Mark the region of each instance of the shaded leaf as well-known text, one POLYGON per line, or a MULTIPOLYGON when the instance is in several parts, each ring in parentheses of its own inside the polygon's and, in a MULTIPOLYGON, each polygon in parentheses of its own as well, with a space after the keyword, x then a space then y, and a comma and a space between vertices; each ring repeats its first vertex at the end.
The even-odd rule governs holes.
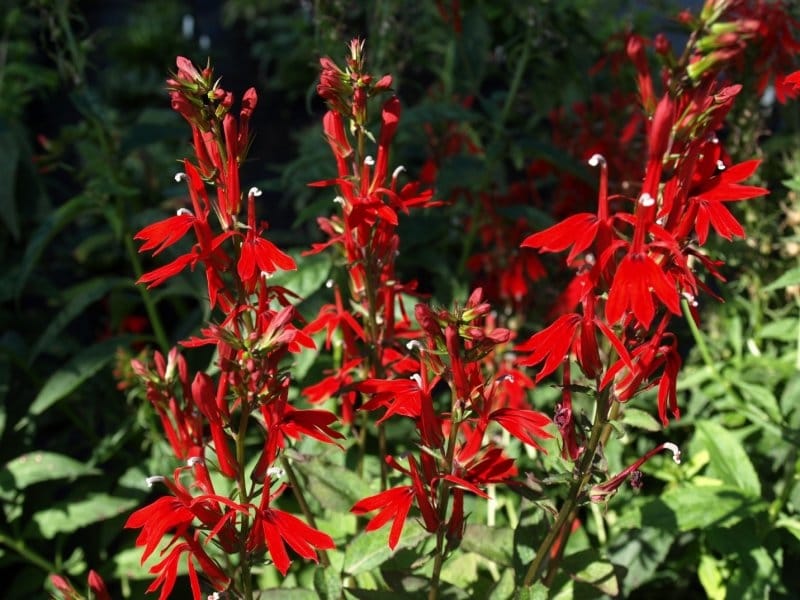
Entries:
POLYGON ((643 410, 633 407, 626 407, 621 421, 626 425, 633 427, 650 431, 661 431, 662 427, 660 423, 649 413, 643 410))
POLYGON ((514 533, 512 529, 505 527, 492 527, 481 524, 467 524, 460 548, 478 554, 496 563, 508 566, 512 565, 513 557, 514 533))
POLYGON ((410 520, 406 523, 396 550, 392 551, 388 546, 388 538, 389 532, 388 528, 369 532, 362 532, 352 540, 345 551, 344 572, 353 575, 374 569, 393 556, 398 549, 414 546, 430 535, 415 521, 410 520))
POLYGON ((69 533, 88 525, 114 517, 124 513, 137 505, 137 499, 115 497, 104 493, 95 493, 82 500, 63 501, 55 503, 53 507, 39 512, 33 515, 33 522, 37 525, 42 536, 46 539, 50 539, 59 533, 69 533))
POLYGON ((88 466, 67 456, 50 452, 30 452, 17 457, 7 463, 0 471, 0 489, 23 489, 31 485, 45 481, 64 479, 74 479, 81 476, 100 474, 99 470, 88 466))
POLYGON ((738 488, 755 497, 759 497, 761 493, 761 488, 758 476, 748 456, 739 440, 729 431, 715 422, 709 421, 701 421, 696 424, 698 434, 697 439, 702 446, 707 449, 711 457, 709 469, 709 473, 718 477, 725 483, 738 488))

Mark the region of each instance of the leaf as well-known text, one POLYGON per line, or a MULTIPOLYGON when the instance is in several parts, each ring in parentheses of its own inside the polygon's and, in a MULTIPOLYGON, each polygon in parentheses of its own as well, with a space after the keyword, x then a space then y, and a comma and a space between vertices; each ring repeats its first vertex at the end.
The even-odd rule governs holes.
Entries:
POLYGON ((605 594, 616 597, 619 593, 619 584, 614 565, 607 561, 602 559, 596 549, 589 549, 565 557, 562 564, 562 568, 571 574, 572 578, 576 581, 588 584, 605 594))
POLYGON ((513 553, 514 533, 512 529, 505 527, 492 527, 481 524, 467 524, 461 545, 464 550, 476 553, 500 565, 511 566, 513 559, 513 553))
POLYGON ((97 278, 83 282, 65 291, 63 295, 67 300, 66 305, 50 322, 31 350, 28 357, 28 363, 31 364, 40 353, 53 343, 66 326, 89 306, 100 299, 113 289, 119 286, 128 285, 130 281, 123 278, 109 278, 97 278))
POLYGON ((709 470, 709 474, 719 477, 723 482, 738 488, 755 497, 760 497, 761 488, 758 476, 747 454, 739 441, 732 433, 713 421, 698 421, 697 426, 697 441, 708 450, 711 458, 709 470))
POLYGON ((303 588, 270 588, 272 589, 261 590, 257 591, 255 597, 260 600, 319 600, 319 597, 315 591, 303 588))
POLYGON ((380 530, 369 532, 362 532, 352 540, 345 551, 344 572, 350 575, 354 575, 371 570, 379 566, 394 555, 397 550, 414 546, 430 535, 426 530, 415 521, 407 521, 395 552, 388 547, 388 537, 389 531, 388 527, 380 530))
POLYGON ((765 386, 747 382, 737 378, 730 381, 742 392, 744 400, 760 407, 774 423, 781 423, 782 420, 780 408, 777 400, 772 391, 765 386))
POLYGON ((609 558, 613 564, 626 566, 627 572, 621 579, 622 597, 630 597, 632 592, 650 580, 653 575, 658 572, 662 564, 665 560, 678 532, 663 531, 649 526, 645 523, 644 527, 617 532, 610 539, 609 558))
POLYGON ((757 334, 759 339, 773 339, 786 342, 797 340, 798 330, 798 321, 794 318, 783 318, 767 323, 759 329, 757 334))
POLYGON ((321 600, 339 600, 342 596, 342 581, 340 573, 336 568, 330 566, 328 567, 319 567, 314 572, 314 587, 318 595, 321 600))
POLYGON ((32 520, 37 525, 42 536, 47 539, 52 539, 57 533, 69 533, 88 525, 114 517, 124 513, 137 505, 137 499, 115 497, 104 493, 94 493, 82 500, 64 501, 56 503, 53 507, 34 514, 32 520))
POLYGON ((290 252, 298 266, 296 271, 281 271, 272 275, 269 280, 270 285, 283 286, 300 296, 300 299, 291 299, 293 303, 298 303, 307 298, 322 287, 328 280, 331 267, 331 259, 328 253, 324 253, 307 256, 300 256, 296 253, 290 252))
POLYGON ((624 412, 621 422, 629 426, 650 431, 661 431, 662 427, 660 423, 649 413, 643 410, 633 407, 627 407, 624 412))
POLYGON ((341 512, 348 512, 352 506, 360 500, 375 493, 368 484, 352 471, 338 465, 332 464, 318 456, 306 461, 295 461, 294 466, 309 478, 310 493, 325 507, 331 510, 341 512))
POLYGON ((800 284, 800 267, 796 267, 784 273, 777 279, 763 288, 763 291, 771 291, 784 288, 791 286, 800 284))
POLYGON ((31 485, 45 481, 61 479, 74 479, 81 476, 100 474, 99 470, 88 466, 72 458, 61 454, 49 452, 30 452, 17 457, 8 462, 0 471, 0 489, 23 489, 31 485))
POLYGON ((777 528, 783 528, 790 532, 793 535, 800 540, 800 520, 796 518, 782 515, 775 521, 774 526, 777 528))
POLYGON ((79 195, 72 198, 48 214, 36 231, 31 235, 23 257, 15 283, 15 298, 20 296, 29 277, 49 241, 62 229, 72 221, 93 206, 95 202, 85 195, 79 195))
POLYGON ((706 554, 703 554, 700 559, 700 563, 698 569, 697 574, 709 600, 725 600, 726 596, 726 590, 725 581, 727 578, 718 565, 721 562, 706 554))
POLYGON ((116 349, 130 342, 130 336, 112 338, 91 346, 74 357, 63 367, 50 376, 29 408, 28 415, 39 415, 48 409, 57 402, 70 394, 114 359, 116 349))

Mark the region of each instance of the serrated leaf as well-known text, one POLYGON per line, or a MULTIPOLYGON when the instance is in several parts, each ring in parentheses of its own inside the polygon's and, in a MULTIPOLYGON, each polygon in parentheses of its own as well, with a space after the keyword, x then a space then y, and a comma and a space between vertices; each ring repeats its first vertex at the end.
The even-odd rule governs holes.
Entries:
POLYGON ((32 520, 37 525, 42 536, 47 539, 51 539, 59 533, 69 533, 88 525, 114 517, 124 513, 137 505, 137 499, 115 497, 104 493, 89 494, 86 499, 75 501, 62 501, 54 504, 53 507, 34 514, 32 520))
POLYGON ((697 425, 697 440, 703 447, 707 449, 711 457, 709 469, 709 474, 719 477, 723 482, 737 488, 755 497, 760 497, 761 488, 758 476, 748 456, 739 440, 732 433, 713 421, 699 421, 697 425))
POLYGON ((414 546, 430 535, 416 521, 407 521, 397 547, 393 552, 388 546, 389 527, 370 532, 362 532, 352 540, 345 551, 344 572, 350 575, 355 575, 378 567, 394 555, 397 550, 414 546))
POLYGON ((461 544, 462 549, 478 554, 496 563, 508 566, 512 565, 513 557, 514 533, 511 528, 492 527, 481 524, 467 524, 461 544))
POLYGON ((629 426, 654 432, 662 430, 662 426, 659 421, 654 418, 651 414, 643 410, 633 407, 626 407, 622 419, 622 423, 629 426))
POLYGON ((56 453, 48 452, 30 452, 17 457, 7 463, 0 471, 0 489, 24 489, 31 485, 45 481, 64 479, 74 479, 81 476, 93 475, 101 473, 98 469, 92 468, 70 457, 56 453))
POLYGON ((70 322, 82 313, 87 307, 100 299, 116 287, 129 284, 129 280, 121 278, 109 278, 105 277, 86 281, 67 290, 63 294, 67 301, 64 307, 50 322, 31 350, 28 357, 28 363, 31 364, 39 354, 49 346, 70 322))
POLYGON ((109 339, 89 347, 75 356, 64 366, 50 376, 30 406, 28 411, 29 415, 39 415, 56 403, 70 394, 114 359, 116 349, 130 342, 129 335, 109 339))

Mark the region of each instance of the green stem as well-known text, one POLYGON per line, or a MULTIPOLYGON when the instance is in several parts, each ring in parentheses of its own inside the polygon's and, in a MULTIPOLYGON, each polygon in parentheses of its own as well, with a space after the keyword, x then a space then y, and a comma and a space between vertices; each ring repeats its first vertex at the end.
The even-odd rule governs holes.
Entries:
POLYGON ((581 492, 591 476, 591 467, 596 452, 601 442, 608 420, 608 413, 609 387, 599 395, 597 404, 598 408, 587 445, 582 455, 577 468, 577 477, 573 482, 568 492, 567 497, 547 535, 540 545, 523 581, 525 587, 530 586, 540 575, 552 547, 570 521, 570 517, 577 506, 581 492))
MULTIPOLYGON (((436 600, 438 596, 441 570, 445 556, 445 537, 446 529, 445 524, 449 501, 449 484, 441 478, 439 484, 438 504, 439 514, 439 525, 436 535, 436 547, 430 588, 427 600, 436 600)), ((458 423, 454 421, 451 426, 447 443, 444 473, 451 474, 458 432, 458 423)), ((453 409, 450 414, 455 414, 455 407, 458 400, 453 390, 453 409)))
MULTIPOLYGON (((136 287, 140 294, 157 342, 163 353, 168 354, 171 347, 169 340, 162 323, 154 301, 149 291, 144 286, 138 285, 136 287)), ((132 237, 127 230, 123 230, 122 234, 127 254, 135 274, 137 280, 142 276, 143 270, 138 253, 135 248, 132 237)))
POLYGON ((48 574, 53 574, 58 572, 59 570, 55 565, 34 551, 26 547, 23 541, 18 541, 9 537, 4 534, 0 533, 0 543, 12 550, 32 564, 40 568, 48 574))
MULTIPOLYGON (((246 462, 245 447, 245 441, 249 415, 249 407, 244 396, 242 398, 239 425, 235 438, 237 469, 237 485, 240 504, 246 504, 250 500, 244 475, 246 462)), ((242 518, 239 540, 239 560, 241 572, 242 593, 245 600, 253 600, 252 579, 247 548, 247 539, 249 531, 249 515, 245 514, 242 518)))

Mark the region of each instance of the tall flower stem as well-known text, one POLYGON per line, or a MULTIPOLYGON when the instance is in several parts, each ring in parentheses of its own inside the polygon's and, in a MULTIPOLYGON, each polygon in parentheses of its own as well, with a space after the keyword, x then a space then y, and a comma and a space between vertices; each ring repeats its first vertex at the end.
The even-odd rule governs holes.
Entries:
MULTIPOLYGON (((242 402, 238 431, 235 438, 236 457, 238 468, 237 485, 240 504, 246 504, 250 500, 244 475, 246 462, 245 445, 245 440, 249 415, 249 408, 246 402, 242 402)), ((243 600, 253 600, 252 579, 249 561, 249 554, 246 547, 247 534, 250 528, 249 515, 242 516, 239 552, 243 600)))
MULTIPOLYGON (((434 561, 428 600, 436 600, 438 596, 440 577, 445 555, 445 537, 446 529, 445 524, 447 515, 449 495, 449 484, 441 479, 438 496, 439 526, 436 535, 436 545, 434 561)), ((444 473, 451 474, 459 426, 452 422, 447 443, 444 473)), ((454 400, 456 397, 455 392, 453 392, 454 400)), ((455 408, 457 399, 453 403, 455 408)))
POLYGON ((523 581, 525 587, 530 586, 540 575, 545 566, 545 561, 549 555, 555 541, 560 538, 562 531, 570 522, 570 517, 577 507, 581 492, 587 483, 591 475, 591 467, 594 457, 603 437, 604 431, 608 422, 609 402, 610 395, 608 387, 599 393, 595 418, 587 445, 582 455, 576 471, 577 475, 569 489, 567 496, 556 518, 547 535, 540 545, 523 581))

